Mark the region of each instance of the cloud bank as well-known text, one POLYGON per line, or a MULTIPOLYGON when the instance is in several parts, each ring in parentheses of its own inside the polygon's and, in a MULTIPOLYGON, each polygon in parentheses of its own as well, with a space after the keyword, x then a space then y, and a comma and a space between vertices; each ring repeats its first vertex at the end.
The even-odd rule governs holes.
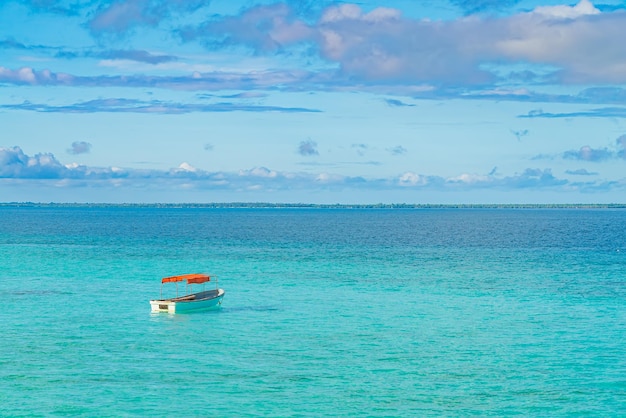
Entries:
MULTIPOLYGON (((119 38, 133 39, 138 29, 154 30, 186 44, 203 46, 207 52, 248 50, 256 57, 288 57, 287 67, 252 72, 190 71, 175 76, 135 75, 85 76, 32 67, 10 68, 0 66, 0 83, 31 85, 154 87, 185 90, 252 89, 294 89, 331 90, 349 87, 367 90, 375 89, 425 97, 430 93, 475 97, 474 92, 489 96, 489 90, 502 99, 530 101, 597 101, 601 103, 623 103, 624 89, 607 87, 603 93, 590 97, 549 95, 517 90, 520 82, 537 86, 558 84, 586 86, 590 84, 624 84, 626 80, 626 53, 621 42, 626 21, 624 10, 602 11, 587 0, 582 0, 576 5, 546 6, 509 15, 482 14, 487 8, 504 10, 518 2, 465 1, 453 2, 467 13, 465 17, 453 20, 429 20, 403 16, 400 10, 382 7, 367 11, 356 4, 347 3, 319 8, 310 3, 292 2, 252 5, 232 15, 207 14, 210 3, 204 1, 126 0, 78 5, 66 14, 82 19, 97 43, 92 48, 71 50, 50 46, 25 44, 22 40, 8 39, 0 40, 0 49, 27 51, 49 58, 52 53, 57 59, 96 58, 112 61, 128 60, 156 66, 177 62, 192 67, 185 57, 137 48, 119 49, 119 38), (182 17, 199 23, 192 25, 181 25, 182 17)), ((38 12, 45 10, 62 10, 61 3, 22 2, 38 12)), ((388 99, 389 106, 405 106, 403 101, 388 99)))
MULTIPOLYGON (((62 164, 51 153, 42 153, 32 156, 26 155, 20 147, 0 148, 0 178, 4 183, 30 181, 52 181, 56 187, 72 188, 87 185, 95 187, 136 188, 148 184, 166 187, 202 190, 264 191, 291 190, 328 190, 332 191, 349 190, 364 191, 395 190, 432 190, 446 192, 460 192, 478 190, 512 191, 526 189, 553 191, 576 191, 589 192, 626 189, 626 179, 619 181, 594 180, 582 182, 558 178, 548 169, 529 168, 520 173, 510 176, 499 176, 493 171, 488 174, 474 174, 464 173, 447 178, 408 171, 389 178, 367 178, 359 176, 348 176, 325 172, 312 173, 277 171, 262 167, 256 167, 235 172, 211 172, 193 167, 186 163, 181 163, 178 167, 167 170, 144 170, 113 167, 91 167, 75 164, 62 164)), ((589 175, 585 170, 570 174, 589 175)))

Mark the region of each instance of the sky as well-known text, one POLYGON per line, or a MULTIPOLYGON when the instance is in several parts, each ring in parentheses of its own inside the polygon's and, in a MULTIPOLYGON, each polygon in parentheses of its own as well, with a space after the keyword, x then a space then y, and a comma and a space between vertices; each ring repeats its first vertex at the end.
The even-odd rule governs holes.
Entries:
POLYGON ((273 1, 217 0, 1 0, 0 5, 0 202, 153 203, 183 203, 248 202, 346 204, 407 203, 411 204, 626 203, 626 1, 501 0, 273 1))

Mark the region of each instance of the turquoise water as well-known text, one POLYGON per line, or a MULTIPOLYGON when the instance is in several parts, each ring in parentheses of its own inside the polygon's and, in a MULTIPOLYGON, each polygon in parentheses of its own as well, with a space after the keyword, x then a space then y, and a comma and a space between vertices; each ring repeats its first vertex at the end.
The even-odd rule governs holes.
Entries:
POLYGON ((626 405, 626 210, 578 209, 314 209, 14 208, 0 208, 0 280, 2 340, 0 347, 0 416, 511 416, 625 416, 626 405), (159 297, 160 277, 193 272, 215 273, 226 293, 221 310, 179 315, 151 314, 148 299, 159 297))

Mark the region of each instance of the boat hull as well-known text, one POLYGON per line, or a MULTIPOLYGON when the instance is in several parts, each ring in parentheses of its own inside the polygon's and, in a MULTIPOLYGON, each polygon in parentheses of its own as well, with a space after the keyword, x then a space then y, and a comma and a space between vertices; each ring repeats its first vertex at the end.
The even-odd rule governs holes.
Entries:
POLYGON ((225 293, 223 289, 217 289, 175 298, 155 300, 150 300, 151 310, 153 312, 159 312, 178 313, 195 311, 219 308, 220 307, 225 293))

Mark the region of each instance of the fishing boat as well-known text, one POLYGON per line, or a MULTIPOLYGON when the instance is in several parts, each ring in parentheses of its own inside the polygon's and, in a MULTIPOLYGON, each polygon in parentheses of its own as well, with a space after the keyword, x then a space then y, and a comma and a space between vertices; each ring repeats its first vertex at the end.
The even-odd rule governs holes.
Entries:
POLYGON ((150 300, 151 312, 161 312, 176 313, 206 309, 216 308, 221 306, 225 291, 218 287, 217 280, 214 275, 216 285, 215 289, 205 290, 205 284, 211 280, 210 275, 197 273, 166 277, 161 279, 161 299, 150 300), (163 285, 167 283, 176 283, 176 297, 168 298, 163 299, 163 285), (185 281, 186 287, 186 293, 180 297, 178 291, 178 284, 185 281), (193 285, 202 285, 202 290, 198 292, 193 293, 193 285))

